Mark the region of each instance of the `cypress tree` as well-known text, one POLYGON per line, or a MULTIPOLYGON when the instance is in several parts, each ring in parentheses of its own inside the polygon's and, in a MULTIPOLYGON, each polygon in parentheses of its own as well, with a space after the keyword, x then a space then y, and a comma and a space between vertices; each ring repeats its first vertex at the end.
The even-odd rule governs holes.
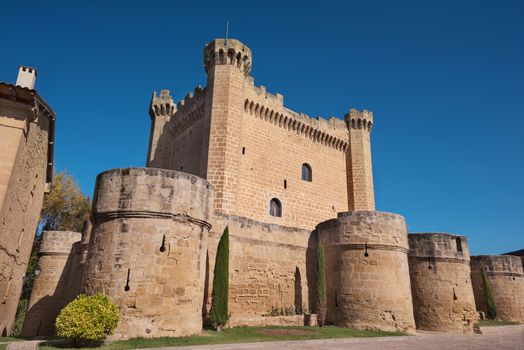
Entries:
POLYGON ((481 274, 483 285, 483 287, 485 298, 487 305, 487 313, 489 318, 494 320, 495 319, 497 314, 496 307, 493 297, 488 277, 486 272, 484 268, 481 269, 481 274))
POLYGON ((226 226, 218 245, 214 271, 212 298, 212 305, 210 313, 210 318, 215 328, 219 330, 223 327, 229 318, 228 307, 229 267, 229 238, 228 227, 226 226))
POLYGON ((327 306, 326 280, 325 269, 325 261, 324 248, 318 244, 317 251, 317 287, 316 294, 317 316, 319 326, 323 326, 325 322, 327 306))

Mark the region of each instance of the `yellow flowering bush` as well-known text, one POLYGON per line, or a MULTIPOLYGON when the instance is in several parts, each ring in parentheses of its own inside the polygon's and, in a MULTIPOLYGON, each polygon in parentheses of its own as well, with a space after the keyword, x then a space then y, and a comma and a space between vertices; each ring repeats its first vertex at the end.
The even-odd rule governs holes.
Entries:
POLYGON ((89 296, 81 294, 62 309, 56 321, 56 335, 59 337, 69 339, 77 346, 92 343, 96 343, 105 339, 108 335, 112 334, 118 323, 119 319, 119 309, 108 297, 102 294, 97 294, 89 296))

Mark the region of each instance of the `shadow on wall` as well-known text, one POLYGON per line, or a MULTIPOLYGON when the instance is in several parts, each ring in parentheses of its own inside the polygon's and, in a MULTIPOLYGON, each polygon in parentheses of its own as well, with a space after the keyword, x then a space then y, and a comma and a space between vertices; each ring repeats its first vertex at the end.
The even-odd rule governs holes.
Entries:
POLYGON ((310 306, 309 311, 312 313, 316 313, 316 309, 317 307, 315 303, 316 286, 317 266, 317 257, 316 252, 318 244, 318 231, 314 230, 309 237, 307 250, 306 253, 306 278, 308 289, 308 303, 310 306))
MULTIPOLYGON (((23 336, 50 336, 55 334, 55 321, 61 310, 80 293, 82 273, 81 264, 81 246, 82 242, 79 241, 73 244, 71 251, 67 256, 64 266, 57 283, 52 294, 45 296, 29 307, 26 313, 22 331, 23 336)), ((60 255, 43 255, 39 257, 38 266, 47 268, 45 259, 61 259, 60 255)), ((38 288, 45 288, 45 283, 55 283, 48 277, 33 286, 33 293, 38 293, 38 288)), ((46 274, 51 274, 56 271, 49 269, 51 271, 40 271, 40 277, 44 278, 46 274)), ((32 293, 31 299, 34 297, 32 293)))

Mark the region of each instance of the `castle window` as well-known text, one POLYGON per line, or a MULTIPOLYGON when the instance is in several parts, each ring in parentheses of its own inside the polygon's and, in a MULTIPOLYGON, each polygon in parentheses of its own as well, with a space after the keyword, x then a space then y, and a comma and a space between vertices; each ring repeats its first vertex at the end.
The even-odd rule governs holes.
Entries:
POLYGON ((272 198, 274 199, 271 199, 269 207, 269 213, 271 216, 278 217, 282 217, 282 206, 281 201, 276 198, 272 198))
POLYGON ((245 147, 243 147, 242 149, 242 153, 244 156, 245 152, 245 147))
POLYGON ((310 165, 306 163, 305 162, 302 166, 302 180, 305 181, 311 182, 312 180, 312 171, 310 165))
POLYGON ((461 238, 459 237, 457 237, 456 240, 456 244, 457 250, 458 252, 462 252, 463 251, 461 238))
POLYGON ((288 180, 284 179, 284 189, 287 189, 287 181, 288 180))

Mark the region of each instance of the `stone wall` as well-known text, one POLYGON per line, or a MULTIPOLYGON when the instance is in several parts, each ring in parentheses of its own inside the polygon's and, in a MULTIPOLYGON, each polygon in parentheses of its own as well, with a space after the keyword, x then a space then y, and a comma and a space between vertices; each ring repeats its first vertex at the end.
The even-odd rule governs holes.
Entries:
POLYGON ((52 150, 48 146, 54 123, 54 114, 35 91, 3 83, 0 83, 0 272, 0 336, 9 334, 13 324, 27 266, 38 222, 44 194, 52 175, 52 150))
POLYGON ((23 336, 51 336, 55 334, 55 321, 62 308, 79 294, 81 278, 81 268, 80 264, 81 252, 81 233, 69 231, 43 231, 38 255, 37 275, 34 281, 31 297, 23 325, 23 336))
POLYGON ((521 261, 518 256, 500 255, 482 255, 471 257, 471 276, 477 309, 487 314, 487 307, 481 274, 481 269, 485 270, 490 284, 493 297, 497 312, 496 319, 505 321, 520 322, 524 322, 524 275, 521 261))
POLYGON ((205 311, 209 311, 211 303, 213 273, 218 241, 225 227, 229 226, 230 240, 230 270, 229 293, 229 311, 232 318, 269 315, 272 309, 282 309, 293 310, 298 314, 311 311, 313 307, 313 294, 309 291, 314 290, 314 276, 316 240, 309 230, 287 227, 279 225, 263 223, 248 219, 234 216, 216 215, 213 221, 213 225, 209 247, 209 255, 208 272, 206 276, 205 311))
POLYGON ((184 336, 200 332, 202 328, 202 307, 204 295, 204 284, 209 225, 213 201, 213 187, 206 181, 189 174, 150 168, 113 169, 98 175, 93 202, 93 229, 91 235, 84 288, 88 294, 101 292, 112 298, 120 307, 121 317, 113 339, 121 338, 171 336, 184 336))
POLYGON ((469 249, 466 237, 442 233, 421 233, 408 235, 410 249, 409 254, 409 262, 415 321, 418 329, 432 331, 472 333, 474 324, 478 319, 471 280, 469 249))
POLYGON ((322 223, 317 226, 319 242, 325 249, 327 286, 327 321, 338 326, 387 331, 401 331, 411 333, 415 331, 407 254, 408 252, 407 231, 403 217, 395 214, 371 211, 352 211, 354 212, 339 213, 337 218, 322 223))

